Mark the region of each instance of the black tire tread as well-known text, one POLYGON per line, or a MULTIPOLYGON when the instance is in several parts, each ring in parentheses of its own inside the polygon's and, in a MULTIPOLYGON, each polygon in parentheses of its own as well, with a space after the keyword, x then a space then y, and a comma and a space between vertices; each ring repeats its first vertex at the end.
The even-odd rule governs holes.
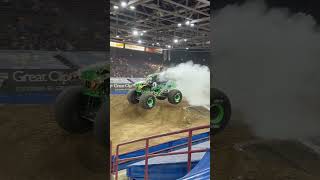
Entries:
POLYGON ((69 87, 65 89, 60 93, 56 99, 55 106, 55 119, 60 127, 67 131, 71 133, 84 133, 90 130, 92 126, 92 123, 88 120, 84 119, 80 117, 81 104, 82 92, 82 88, 77 86, 73 86, 75 87, 69 87))
POLYGON ((128 102, 132 104, 136 104, 140 102, 139 101, 136 97, 137 97, 136 92, 133 88, 131 91, 130 89, 128 93, 127 94, 127 98, 128 102))
POLYGON ((226 94, 219 90, 215 88, 211 88, 210 91, 211 91, 211 95, 210 102, 211 106, 216 103, 221 103, 224 109, 224 117, 221 123, 219 128, 214 128, 212 122, 211 125, 211 134, 214 135, 222 131, 228 124, 230 120, 232 111, 231 108, 231 103, 229 99, 226 94))
POLYGON ((174 104, 179 104, 182 100, 183 96, 182 95, 181 91, 180 91, 176 89, 173 89, 169 91, 168 95, 168 99, 169 103, 174 104), (174 96, 178 93, 180 93, 181 95, 181 100, 178 102, 177 103, 174 99, 174 96))
POLYGON ((109 136, 109 131, 110 127, 109 120, 109 98, 106 98, 106 99, 99 109, 96 115, 94 126, 94 134, 98 144, 105 145, 107 144, 109 136))
POLYGON ((143 107, 145 109, 152 109, 155 105, 153 107, 149 107, 147 104, 147 101, 149 97, 153 97, 154 99, 154 101, 156 101, 154 95, 150 93, 144 93, 146 94, 142 94, 140 97, 139 102, 142 108, 143 107))

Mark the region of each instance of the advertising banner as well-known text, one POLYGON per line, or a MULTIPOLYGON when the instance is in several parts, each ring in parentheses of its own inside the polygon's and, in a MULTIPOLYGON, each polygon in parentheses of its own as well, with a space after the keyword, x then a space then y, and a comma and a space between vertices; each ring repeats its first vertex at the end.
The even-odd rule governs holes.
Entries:
POLYGON ((136 45, 129 44, 125 44, 125 48, 128 49, 141 51, 145 51, 145 47, 136 45))
POLYGON ((146 52, 153 53, 155 53, 162 54, 162 49, 160 48, 153 48, 147 47, 146 50, 146 52))
POLYGON ((110 89, 111 94, 126 94, 130 89, 134 88, 134 82, 136 82, 144 80, 144 78, 110 78, 110 89))
POLYGON ((0 103, 5 103, 1 100, 5 99, 6 100, 14 98, 14 101, 18 101, 20 100, 15 98, 18 97, 21 99, 26 99, 26 98, 33 102, 42 101, 42 97, 56 96, 63 89, 68 86, 75 85, 80 85, 81 82, 77 76, 77 71, 70 69, 0 69, 0 103))
POLYGON ((124 48, 124 43, 113 42, 111 40, 110 44, 110 47, 120 48, 124 48))

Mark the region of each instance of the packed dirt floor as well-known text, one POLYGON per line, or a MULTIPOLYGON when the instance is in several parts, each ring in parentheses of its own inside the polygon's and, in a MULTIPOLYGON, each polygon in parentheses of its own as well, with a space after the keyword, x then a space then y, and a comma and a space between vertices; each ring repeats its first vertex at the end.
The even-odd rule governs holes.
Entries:
POLYGON ((67 133, 58 127, 53 118, 52 108, 50 106, 38 105, 0 105, 0 179, 3 180, 107 180, 107 172, 105 168, 106 158, 105 148, 94 143, 92 133, 88 133, 80 135, 72 135, 67 133))
MULTIPOLYGON (((145 110, 137 104, 133 105, 128 103, 126 95, 113 95, 110 99, 110 134, 114 151, 117 144, 123 143, 150 136, 177 131, 190 128, 201 126, 209 125, 210 117, 209 111, 201 108, 188 108, 188 102, 184 101, 177 105, 172 105, 166 100, 162 101, 158 100, 156 106, 150 110, 145 110)), ((120 152, 122 153, 143 148, 146 142, 142 142, 121 147, 120 152)), ((177 135, 154 140, 150 142, 151 146, 159 143, 183 137, 187 137, 187 133, 177 135)), ((200 133, 204 131, 196 131, 195 134, 200 133)), ((203 130, 208 131, 209 129, 203 130)))
POLYGON ((231 121, 228 127, 223 132, 210 139, 213 146, 213 151, 211 165, 213 168, 212 174, 215 180, 320 180, 320 173, 319 169, 320 165, 320 156, 297 141, 271 140, 266 140, 255 137, 251 132, 249 127, 244 124, 235 112, 231 121))
MULTIPOLYGON (((79 135, 69 134, 58 127, 54 120, 51 106, 37 105, 0 105, 0 180, 97 180, 108 179, 105 167, 106 163, 106 156, 105 149, 94 143, 94 139, 91 133, 79 135)), ((228 127, 222 132, 211 139, 213 146, 212 162, 214 179, 219 180, 320 180, 320 156, 296 141, 264 140, 255 137, 237 114, 233 113, 232 119, 228 127)), ((113 115, 121 115, 127 123, 121 126, 120 122, 110 120, 114 127, 123 127, 118 132, 111 128, 111 132, 119 134, 119 136, 113 137, 115 142, 123 142, 143 137, 143 136, 178 130, 200 125, 204 125, 208 122, 206 113, 193 109, 185 110, 186 103, 176 106, 171 105, 165 101, 158 103, 155 109, 147 113, 138 107, 126 105, 126 98, 120 97, 111 99, 113 115), (139 129, 134 131, 135 127, 139 129)))

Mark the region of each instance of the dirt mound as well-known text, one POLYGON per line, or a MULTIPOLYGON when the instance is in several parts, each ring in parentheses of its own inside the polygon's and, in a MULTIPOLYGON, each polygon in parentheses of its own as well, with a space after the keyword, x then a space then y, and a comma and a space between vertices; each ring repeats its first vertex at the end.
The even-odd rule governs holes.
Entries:
MULTIPOLYGON (((177 105, 172 105, 166 100, 162 101, 158 100, 156 106, 150 110, 146 110, 137 105, 129 104, 125 95, 115 95, 111 97, 110 104, 111 108, 110 115, 111 138, 114 150, 117 144, 154 135, 171 132, 175 131, 209 124, 209 118, 210 120, 209 112, 198 111, 197 108, 188 108, 188 103, 184 101, 177 105)), ((137 147, 142 147, 143 144, 138 144, 133 146, 124 147, 124 151, 135 149, 137 147)), ((157 144, 163 141, 172 140, 171 136, 168 138, 164 138, 155 142, 151 142, 151 144, 157 144)), ((186 134, 174 136, 177 138, 186 137, 186 134)))

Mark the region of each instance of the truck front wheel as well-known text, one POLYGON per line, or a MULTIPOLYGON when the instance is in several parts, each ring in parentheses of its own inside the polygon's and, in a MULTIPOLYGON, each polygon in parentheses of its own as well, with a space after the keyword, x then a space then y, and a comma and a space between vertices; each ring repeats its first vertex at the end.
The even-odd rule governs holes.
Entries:
POLYGON ((142 94, 140 97, 140 103, 141 107, 143 107, 145 109, 151 109, 155 106, 156 102, 156 99, 153 94, 149 93, 145 93, 147 94, 142 94))
POLYGON ((83 105, 84 103, 82 102, 84 98, 82 92, 82 88, 80 87, 69 87, 65 89, 57 96, 54 108, 55 115, 55 119, 60 127, 67 131, 71 133, 84 133, 88 131, 92 128, 92 122, 86 119, 82 118, 80 114, 83 109, 83 105))
POLYGON ((102 105, 98 111, 95 118, 94 129, 94 134, 98 143, 102 145, 106 145, 109 137, 109 116, 109 106, 108 101, 109 103, 109 98, 106 98, 106 100, 102 105))

